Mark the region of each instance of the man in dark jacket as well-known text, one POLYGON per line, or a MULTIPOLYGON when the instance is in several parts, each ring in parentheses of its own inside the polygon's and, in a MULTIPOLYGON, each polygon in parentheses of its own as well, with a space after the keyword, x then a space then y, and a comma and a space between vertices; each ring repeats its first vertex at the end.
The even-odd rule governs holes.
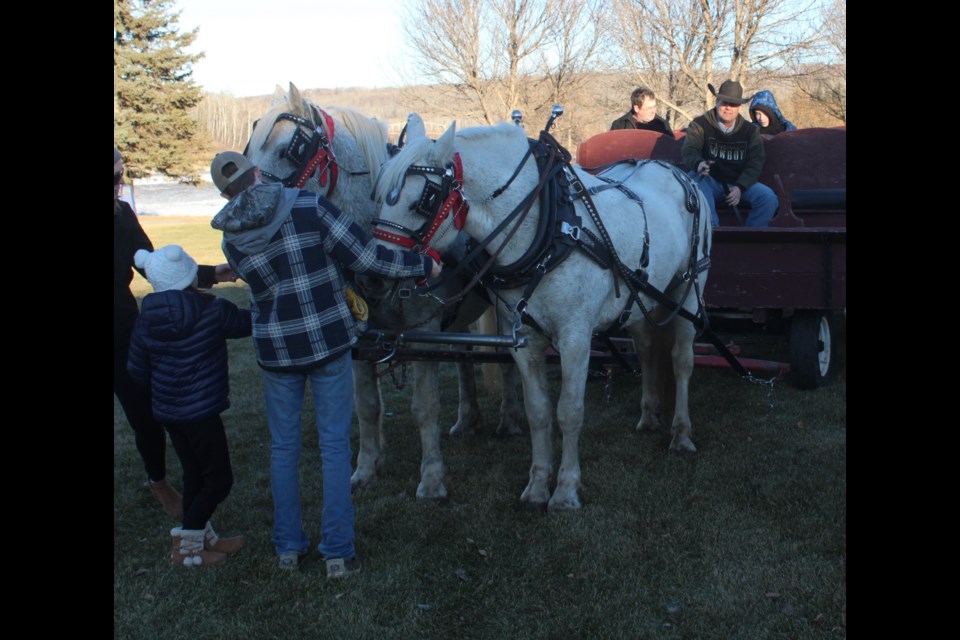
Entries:
POLYGON ((687 128, 681 151, 683 160, 708 200, 711 209, 713 225, 720 226, 715 202, 722 198, 727 205, 735 207, 742 201, 749 203, 751 207, 745 226, 752 227, 766 227, 778 208, 778 198, 770 188, 758 182, 765 158, 763 142, 758 129, 739 115, 740 106, 749 100, 742 97, 742 88, 738 81, 728 80, 722 84, 718 93, 709 85, 717 100, 716 107, 693 120, 687 128))
POLYGON ((136 267, 144 270, 155 292, 145 296, 130 340, 128 370, 136 383, 152 388, 153 415, 169 432, 183 470, 182 526, 170 530, 174 541, 172 561, 185 566, 215 565, 243 547, 243 537, 220 539, 213 529, 209 518, 229 493, 233 479, 225 430, 220 414, 230 406, 227 339, 251 336, 251 313, 226 300, 196 290, 198 268, 196 262, 177 245, 169 245, 152 252, 141 248, 134 257, 136 267))
MULTIPOLYGON (((128 350, 131 333, 139 312, 136 299, 130 289, 134 266, 134 255, 139 249, 152 250, 153 246, 140 224, 136 215, 128 203, 120 199, 123 182, 124 166, 121 154, 115 146, 114 153, 114 353, 114 391, 135 434, 135 444, 145 466, 150 490, 171 518, 179 520, 182 515, 181 496, 167 480, 165 463, 166 437, 162 425, 153 418, 150 388, 135 384, 127 372, 128 350)), ((226 263, 215 266, 199 265, 198 278, 200 287, 208 288, 216 282, 235 281, 236 277, 226 263)), ((145 276, 143 270, 138 269, 141 275, 145 276)))
POLYGON ((641 87, 634 90, 631 95, 631 110, 612 122, 610 130, 629 129, 637 129, 654 131, 674 136, 666 121, 656 113, 657 109, 657 102, 654 92, 647 88, 641 87))
POLYGON ((281 569, 296 569, 309 550, 310 540, 303 527, 298 467, 301 444, 301 408, 307 383, 311 388, 322 459, 323 503, 320 551, 326 561, 327 578, 340 578, 361 570, 354 543, 354 510, 351 493, 352 453, 349 439, 353 405, 351 348, 360 334, 346 298, 343 268, 355 273, 372 272, 391 278, 439 276, 441 266, 428 256, 412 251, 394 251, 378 245, 354 220, 318 193, 261 182, 259 168, 241 153, 223 152, 214 157, 210 171, 216 186, 230 201, 214 218, 210 226, 223 231, 223 249, 229 263, 250 288, 254 343, 258 362, 263 371, 265 408, 271 436, 271 479, 274 504, 274 543, 281 569))

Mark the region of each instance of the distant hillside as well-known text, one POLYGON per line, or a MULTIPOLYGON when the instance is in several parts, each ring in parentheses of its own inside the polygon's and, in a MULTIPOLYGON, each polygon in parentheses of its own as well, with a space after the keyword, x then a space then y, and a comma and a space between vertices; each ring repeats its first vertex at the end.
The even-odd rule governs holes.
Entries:
MULTIPOLYGON (((455 87, 444 85, 373 89, 359 88, 321 89, 300 89, 306 97, 320 106, 347 106, 387 122, 392 140, 396 140, 410 112, 418 112, 427 124, 430 136, 438 136, 456 119, 457 128, 485 124, 467 96, 455 87)), ((575 155, 577 145, 585 139, 609 129, 610 123, 628 109, 630 92, 636 87, 630 78, 620 74, 594 74, 584 88, 564 105, 565 113, 557 122, 553 134, 575 155)), ((256 120, 269 109, 271 95, 238 98, 228 94, 207 94, 196 110, 204 142, 213 153, 225 148, 242 151, 256 120)), ((798 127, 835 126, 842 123, 826 116, 786 86, 769 85, 765 87, 774 91, 784 112, 798 127)), ((536 111, 524 110, 523 124, 531 136, 540 130, 549 116, 549 101, 540 100, 542 107, 536 111)), ((684 128, 688 122, 686 118, 661 108, 660 113, 669 119, 674 128, 684 128)), ((508 112, 503 114, 503 119, 510 119, 508 112)))

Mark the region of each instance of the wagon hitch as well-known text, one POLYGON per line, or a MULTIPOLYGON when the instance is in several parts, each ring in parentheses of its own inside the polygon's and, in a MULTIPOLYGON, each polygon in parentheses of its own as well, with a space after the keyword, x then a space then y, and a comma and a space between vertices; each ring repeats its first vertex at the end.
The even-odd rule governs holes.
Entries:
MULTIPOLYGON (((401 355, 400 350, 408 343, 420 343, 501 348, 505 347, 518 348, 527 346, 527 338, 523 336, 511 336, 464 333, 430 332, 412 331, 408 332, 377 329, 367 329, 363 334, 363 338, 371 339, 378 348, 387 353, 373 363, 380 364, 389 362, 401 355)), ((411 351, 402 355, 415 359, 416 353, 411 351)), ((451 356, 450 360, 460 360, 451 356)), ((438 359, 432 356, 427 359, 438 359)))

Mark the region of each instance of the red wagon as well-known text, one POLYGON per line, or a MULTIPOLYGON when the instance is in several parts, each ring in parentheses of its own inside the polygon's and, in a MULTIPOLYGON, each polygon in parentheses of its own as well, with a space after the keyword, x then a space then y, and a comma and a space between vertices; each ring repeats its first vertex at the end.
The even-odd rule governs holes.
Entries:
MULTIPOLYGON (((838 344, 837 320, 846 315, 846 230, 845 219, 846 127, 800 129, 765 140, 766 162, 759 180, 774 190, 780 199, 778 213, 767 228, 748 228, 740 226, 735 212, 718 206, 720 226, 714 229, 712 260, 704 296, 710 317, 748 317, 760 325, 784 322, 788 330, 790 361, 782 367, 789 370, 793 383, 800 388, 816 388, 828 380, 836 369, 838 344)), ((682 130, 673 137, 648 131, 620 130, 602 133, 585 141, 578 147, 577 163, 588 169, 629 158, 666 160, 681 166, 682 130)), ((713 356, 697 356, 710 364, 720 360, 713 356)))

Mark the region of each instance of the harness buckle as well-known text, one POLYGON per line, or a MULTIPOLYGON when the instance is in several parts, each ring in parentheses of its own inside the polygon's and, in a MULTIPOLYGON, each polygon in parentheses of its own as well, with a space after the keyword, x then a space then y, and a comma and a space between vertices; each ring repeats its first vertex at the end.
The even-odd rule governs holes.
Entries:
POLYGON ((543 259, 543 260, 536 265, 536 270, 542 274, 546 273, 547 265, 552 258, 552 254, 548 253, 543 259))
POLYGON ((399 288, 397 291, 398 298, 403 299, 410 298, 412 294, 412 290, 407 288, 399 288))
POLYGON ((561 222, 560 233, 570 236, 574 241, 579 242, 581 235, 581 228, 578 226, 572 225, 565 221, 561 222))

